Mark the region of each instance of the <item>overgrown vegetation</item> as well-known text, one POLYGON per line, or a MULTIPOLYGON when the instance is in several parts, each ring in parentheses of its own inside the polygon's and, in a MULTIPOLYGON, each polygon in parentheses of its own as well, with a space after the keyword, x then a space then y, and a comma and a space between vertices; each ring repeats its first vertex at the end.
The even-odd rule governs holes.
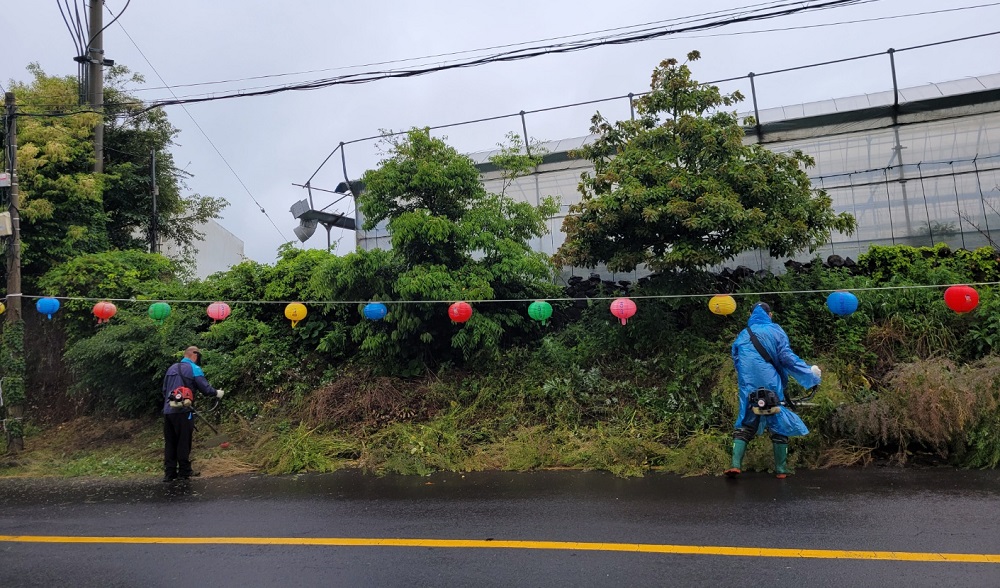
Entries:
MULTIPOLYGON (((527 247, 556 209, 551 199, 534 206, 485 191, 473 164, 442 141, 419 129, 389 142, 382 166, 368 173, 360 205, 370 226, 385 222, 394 248, 338 255, 284 245, 274 266, 247 261, 206 280, 185 281, 182 264, 133 249, 121 235, 105 235, 120 248, 63 252, 31 280, 46 294, 87 298, 68 301, 52 321, 66 336, 66 349, 39 349, 72 371, 68 395, 86 414, 47 429, 25 420, 26 451, 0 463, 0 475, 147 475, 157 471, 162 450, 157 416, 163 371, 188 344, 201 346, 208 379, 228 393, 219 411, 208 416, 232 442, 196 450, 205 476, 258 471, 278 474, 357 467, 378 473, 424 474, 437 470, 583 468, 636 477, 652 470, 699 476, 723 470, 737 407, 729 344, 744 325, 756 292, 789 292, 765 296, 799 355, 824 367, 824 381, 812 404, 801 411, 813 433, 793 441, 790 465, 801 468, 839 467, 883 459, 898 463, 929 462, 995 468, 1000 462, 1000 298, 993 286, 981 286, 979 310, 961 316, 944 307, 941 285, 1000 280, 1000 262, 994 249, 874 247, 849 267, 828 267, 818 260, 780 275, 709 273, 703 267, 741 249, 771 246, 776 238, 806 248, 828 229, 849 230, 854 221, 831 214, 828 199, 801 184, 803 157, 782 158, 737 148, 732 115, 707 112, 733 100, 693 83, 685 66, 663 62, 637 127, 595 120, 604 136, 589 152, 603 167, 582 182, 589 201, 579 228, 608 229, 603 213, 650 223, 654 240, 679 246, 668 252, 644 240, 618 235, 619 250, 567 249, 584 262, 611 261, 624 268, 647 262, 664 269, 638 284, 596 283, 583 298, 578 289, 553 286, 551 260, 527 247), (201 303, 173 302, 171 315, 159 325, 145 314, 152 300, 233 300, 231 317, 214 323, 201 303), (686 138, 667 154, 684 162, 664 175, 646 174, 636 162, 662 148, 655 137, 686 138), (737 238, 695 252, 692 244, 730 215, 739 218, 737 238), (861 306, 848 317, 833 316, 825 307, 826 292, 839 289, 856 291, 861 306), (641 296, 638 314, 623 325, 608 313, 607 296, 641 296), (781 175, 763 195, 736 181, 748 166, 781 175), (740 301, 737 312, 726 318, 710 314, 704 294, 729 291, 740 301), (564 298, 544 327, 527 316, 528 300, 564 298), (293 329, 281 312, 288 300, 331 301, 309 305, 308 316, 293 329), (118 315, 99 326, 89 311, 98 297, 118 300, 118 315), (446 315, 448 301, 470 300, 476 311, 467 323, 455 324, 446 315), (381 322, 364 319, 361 305, 336 301, 387 301, 390 314, 381 322), (767 208, 773 193, 786 194, 796 210, 767 208), (663 219, 679 211, 699 220, 677 228, 663 219), (664 209, 633 203, 672 193, 664 209), (689 191, 721 190, 719 199, 689 198, 689 191), (761 213, 787 220, 758 230, 761 213), (706 151, 694 150, 698 141, 711 143, 706 151)), ((539 159, 520 152, 513 137, 492 163, 513 178, 531 172, 539 159)), ((744 464, 765 471, 772 463, 768 443, 753 443, 744 464)), ((60 199, 90 186, 84 177, 70 175, 60 199)), ((4 396, 24 390, 30 405, 32 387, 4 380, 4 396)), ((172 136, 163 120, 149 120, 161 142, 172 136)), ((122 168, 118 180, 123 190, 139 181, 122 168)), ((5 354, 17 334, 16 326, 5 328, 5 354)))

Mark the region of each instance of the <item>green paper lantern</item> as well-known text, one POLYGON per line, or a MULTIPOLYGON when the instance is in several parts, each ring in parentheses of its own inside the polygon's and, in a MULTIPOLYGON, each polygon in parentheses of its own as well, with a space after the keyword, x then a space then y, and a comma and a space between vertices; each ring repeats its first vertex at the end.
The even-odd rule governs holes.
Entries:
POLYGON ((148 311, 149 317, 159 324, 161 324, 171 315, 171 307, 166 302, 158 302, 151 305, 148 311))
POLYGON ((552 316, 553 310, 550 304, 545 301, 534 301, 529 305, 528 312, 529 316, 534 320, 541 321, 544 326, 547 320, 552 316))

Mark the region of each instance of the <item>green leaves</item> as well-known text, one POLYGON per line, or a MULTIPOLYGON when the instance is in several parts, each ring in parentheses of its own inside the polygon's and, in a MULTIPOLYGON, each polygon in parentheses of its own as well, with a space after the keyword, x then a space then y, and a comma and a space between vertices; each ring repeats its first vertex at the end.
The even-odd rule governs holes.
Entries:
MULTIPOLYGON (((467 158, 423 130, 412 130, 408 135, 387 140, 390 150, 380 167, 364 174, 365 191, 358 198, 368 229, 384 221, 391 238, 392 251, 358 251, 322 264, 311 282, 318 296, 336 299, 412 301, 390 306, 388 317, 378 322, 362 320, 359 311, 351 317, 352 339, 365 359, 397 373, 417 373, 432 364, 495 355, 505 338, 517 339, 532 332, 524 310, 493 304, 474 305, 475 300, 545 297, 556 289, 548 282, 553 268, 543 254, 533 252, 527 241, 545 234, 545 219, 557 210, 556 202, 548 197, 538 207, 484 191, 475 165, 467 158), (471 301, 476 309, 471 319, 462 325, 453 324, 446 313, 447 301, 471 301)), ((507 181, 532 170, 539 159, 521 152, 516 134, 491 162, 502 170, 507 181)))
POLYGON ((110 68, 106 79, 104 133, 104 174, 94 174, 93 130, 103 119, 78 103, 78 79, 71 77, 48 76, 36 63, 27 68, 33 79, 28 83, 13 83, 10 90, 15 93, 21 113, 57 113, 71 116, 21 116, 18 120, 18 160, 21 200, 24 278, 28 288, 49 269, 79 254, 104 252, 109 249, 146 249, 153 208, 152 201, 151 155, 156 153, 157 217, 160 237, 178 242, 184 255, 193 254, 192 245, 203 236, 196 229, 208 219, 217 218, 227 203, 224 199, 197 195, 181 196, 182 180, 188 175, 174 167, 169 149, 177 132, 161 109, 138 113, 143 105, 123 89, 128 82, 142 82, 121 65, 110 68))
MULTIPOLYGON (((651 92, 637 100, 638 120, 612 123, 596 114, 591 131, 599 136, 580 153, 594 163, 594 174, 581 178, 582 201, 572 206, 562 226, 568 237, 556 256, 556 264, 590 267, 603 263, 612 271, 631 271, 641 264, 654 270, 689 271, 716 265, 746 250, 765 249, 774 257, 791 255, 805 249, 812 250, 827 240, 832 229, 850 234, 856 225, 851 215, 833 213, 828 195, 812 189, 804 170, 813 160, 799 151, 778 155, 758 145, 743 145, 744 132, 735 113, 719 110, 743 99, 738 93, 723 96, 717 87, 702 85, 692 79, 688 66, 668 58, 653 72, 651 92)), ((688 59, 698 59, 696 51, 688 59)))

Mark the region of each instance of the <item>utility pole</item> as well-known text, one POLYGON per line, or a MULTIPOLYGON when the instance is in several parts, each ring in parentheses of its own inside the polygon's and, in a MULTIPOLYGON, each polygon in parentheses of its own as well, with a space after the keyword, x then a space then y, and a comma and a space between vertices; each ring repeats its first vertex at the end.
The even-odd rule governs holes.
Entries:
POLYGON ((24 390, 25 386, 24 325, 22 317, 21 266, 21 252, 19 206, 19 192, 16 163, 17 149, 17 121, 15 96, 13 92, 5 92, 5 106, 7 127, 6 132, 10 180, 10 200, 9 209, 12 227, 11 244, 8 255, 6 324, 3 331, 3 338, 0 344, 1 364, 3 368, 3 404, 6 409, 5 424, 7 446, 8 452, 15 453, 24 449, 22 421, 25 397, 24 390))
POLYGON ((103 137, 104 133, 103 104, 104 100, 103 91, 103 68, 105 64, 103 45, 103 0, 90 0, 89 11, 89 25, 94 34, 87 48, 87 55, 89 67, 88 85, 88 101, 92 109, 100 111, 101 117, 94 130, 95 161, 94 166, 94 173, 103 173, 103 137))
POLYGON ((155 149, 151 151, 151 178, 152 212, 152 216, 150 224, 150 253, 158 253, 158 211, 157 206, 158 186, 156 178, 156 168, 155 149))

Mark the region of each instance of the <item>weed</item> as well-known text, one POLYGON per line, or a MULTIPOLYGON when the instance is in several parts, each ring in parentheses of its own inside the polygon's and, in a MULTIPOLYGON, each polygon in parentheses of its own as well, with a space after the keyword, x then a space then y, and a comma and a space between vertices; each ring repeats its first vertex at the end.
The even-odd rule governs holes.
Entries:
POLYGON ((266 434, 258 442, 251 454, 266 472, 273 474, 285 474, 307 472, 327 472, 336 470, 346 461, 357 457, 360 452, 355 440, 348 438, 336 438, 317 433, 317 429, 301 425, 283 432, 266 434))
POLYGON ((466 439, 456 425, 457 413, 453 411, 425 423, 394 423, 374 433, 368 441, 360 457, 361 466, 377 473, 391 473, 426 475, 434 471, 469 471, 474 469, 466 439))
POLYGON ((642 476, 644 472, 649 470, 651 461, 665 454, 667 448, 639 430, 599 424, 592 428, 576 430, 565 457, 566 465, 573 467, 608 471, 616 475, 626 477, 642 476))
POLYGON ((498 443, 498 447, 495 453, 499 453, 500 458, 506 469, 514 471, 524 471, 555 466, 559 464, 559 452, 560 446, 557 437, 540 425, 522 428, 515 431, 512 439, 498 443))
POLYGON ((723 471, 730 463, 729 448, 732 442, 732 436, 728 431, 724 432, 719 430, 708 430, 693 433, 681 447, 672 449, 667 452, 664 465, 666 471, 686 476, 717 474, 723 471))
MULTIPOLYGON (((886 377, 886 387, 874 397, 866 401, 841 407, 834 415, 833 429, 852 443, 896 447, 898 461, 904 462, 911 442, 932 450, 942 457, 947 457, 952 449, 977 425, 991 427, 981 424, 981 416, 993 413, 997 406, 995 387, 1000 375, 1000 358, 992 357, 967 366, 958 366, 948 359, 939 359, 899 365, 886 377)), ((984 452, 989 453, 988 444, 981 444, 984 452)))
POLYGON ((107 455, 86 454, 64 463, 57 470, 58 475, 70 477, 92 476, 103 477, 123 477, 131 475, 153 473, 161 470, 161 463, 147 460, 141 460, 130 457, 115 454, 107 455))

